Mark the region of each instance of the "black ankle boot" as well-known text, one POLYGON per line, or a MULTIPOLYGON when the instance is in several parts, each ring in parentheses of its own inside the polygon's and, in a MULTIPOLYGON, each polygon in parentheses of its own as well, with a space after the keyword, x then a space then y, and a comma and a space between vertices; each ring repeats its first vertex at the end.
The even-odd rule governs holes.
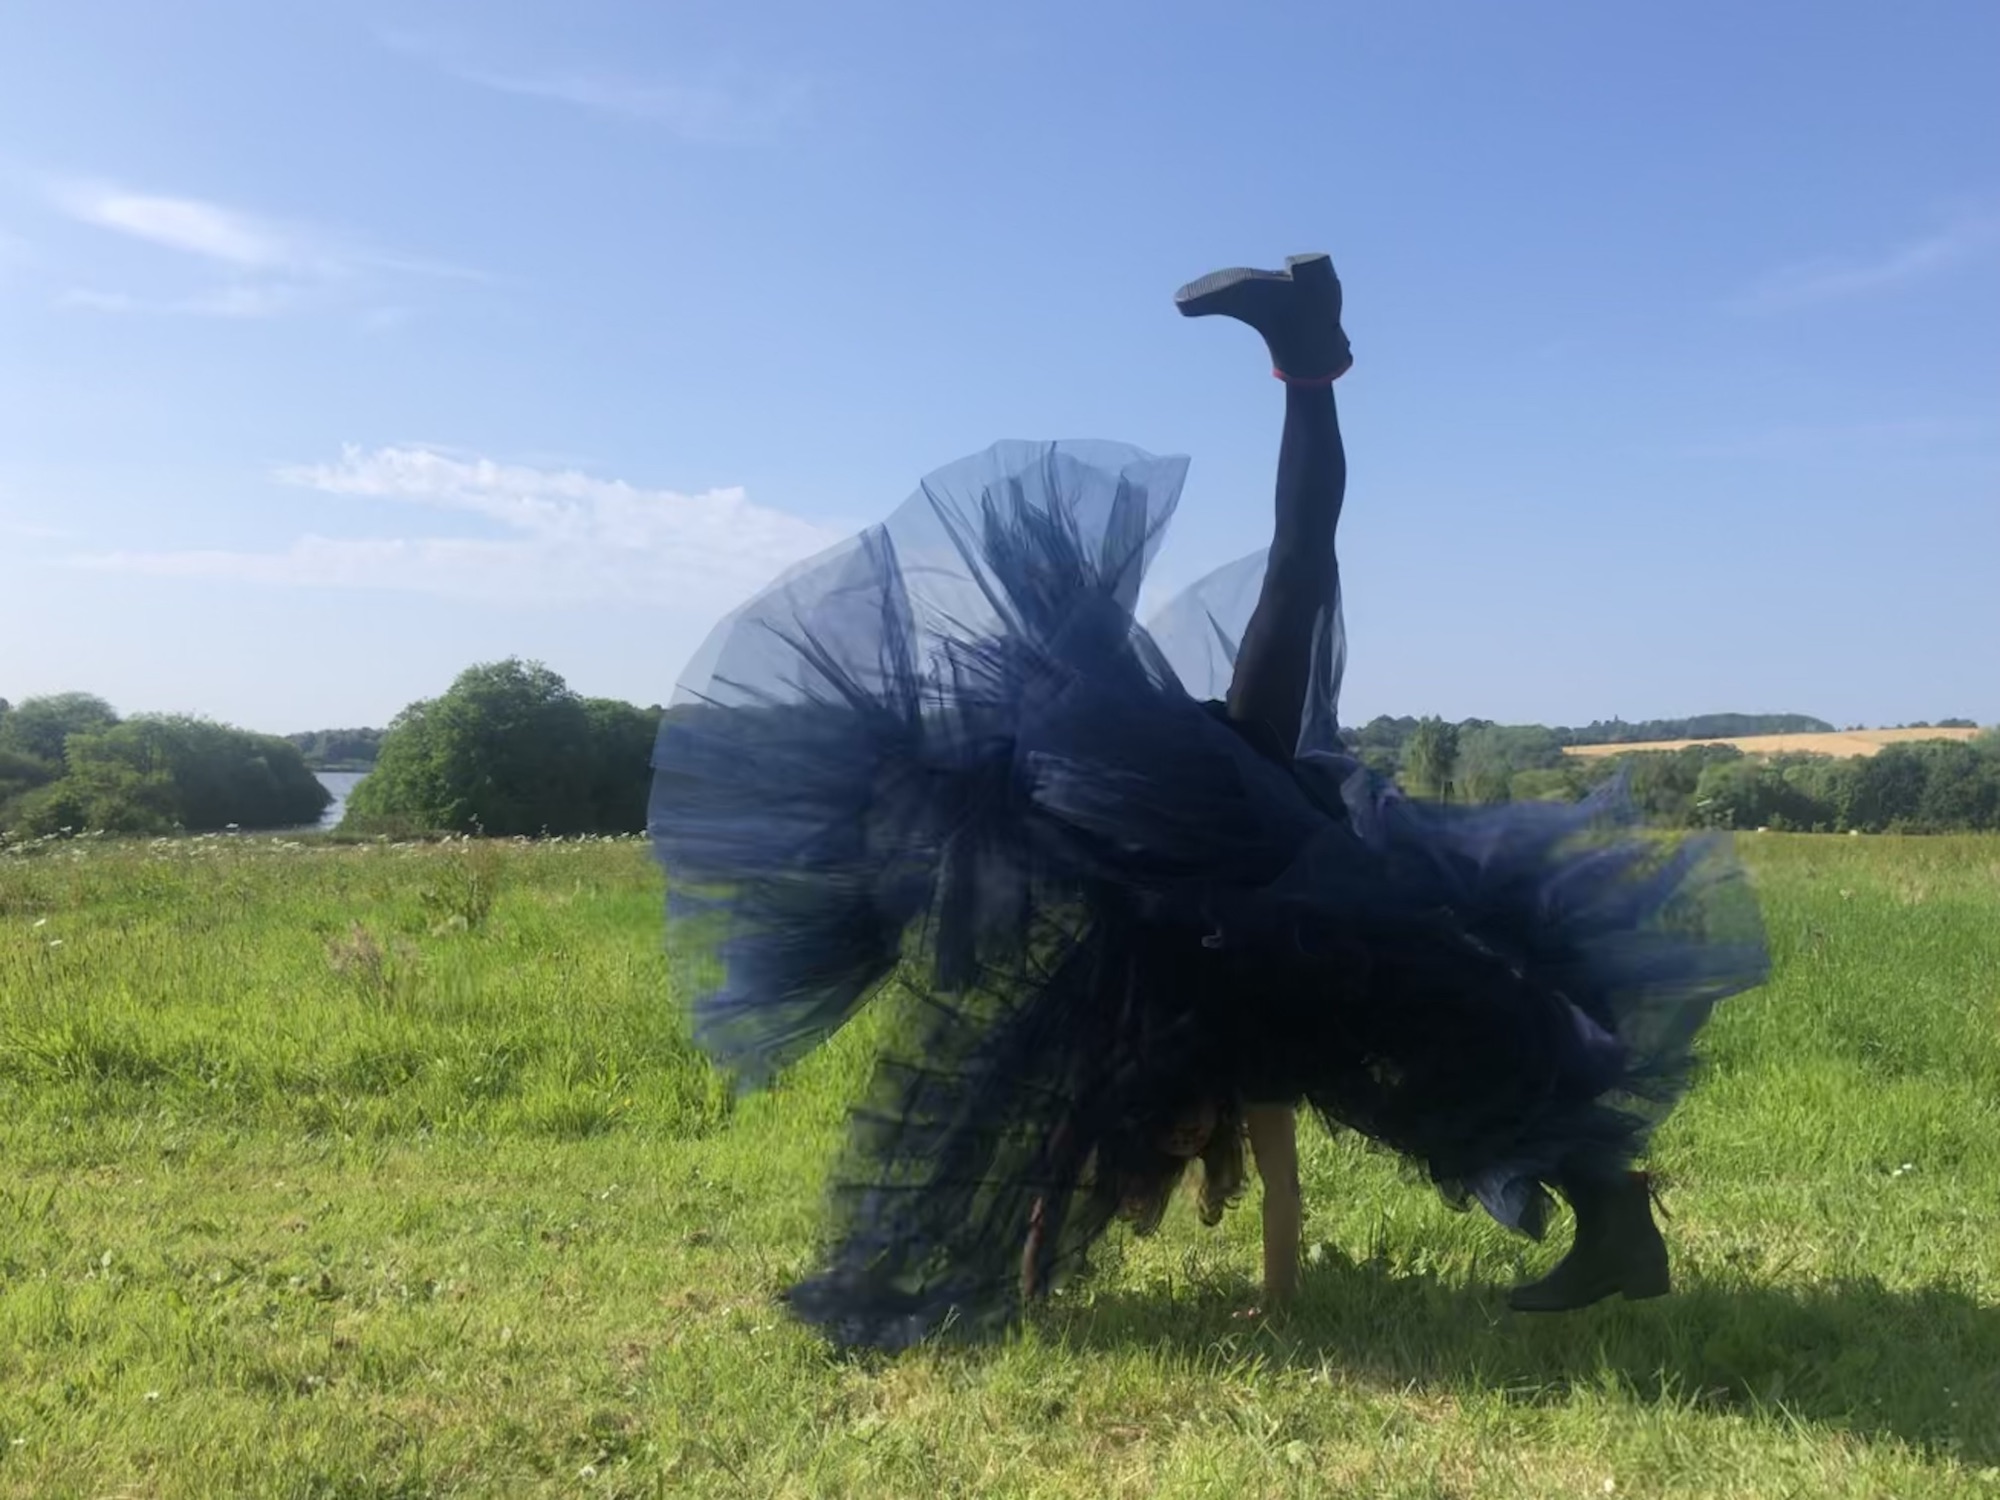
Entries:
POLYGON ((1558 1185, 1576 1214, 1572 1250, 1545 1278, 1513 1288, 1509 1296, 1509 1306, 1520 1312, 1557 1312, 1579 1309, 1619 1293, 1631 1301, 1660 1296, 1671 1290, 1667 1247, 1653 1219, 1649 1182, 1643 1173, 1633 1172, 1610 1178, 1597 1177, 1566 1179, 1558 1185))
POLYGON ((1215 272, 1183 287, 1174 299, 1184 317, 1219 315, 1240 320, 1264 336, 1277 374, 1288 381, 1301 383, 1332 382, 1354 363, 1348 340, 1340 325, 1342 292, 1328 255, 1315 254, 1290 257, 1283 272, 1236 268, 1215 272))

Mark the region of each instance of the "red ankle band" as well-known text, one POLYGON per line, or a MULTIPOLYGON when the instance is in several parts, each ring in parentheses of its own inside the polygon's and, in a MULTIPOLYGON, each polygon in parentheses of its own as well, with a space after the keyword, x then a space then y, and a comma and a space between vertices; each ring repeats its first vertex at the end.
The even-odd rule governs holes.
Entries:
POLYGON ((1273 373, 1274 377, 1290 386, 1305 388, 1318 388, 1330 386, 1339 378, 1338 374, 1319 377, 1297 378, 1288 375, 1281 370, 1274 368, 1273 373))

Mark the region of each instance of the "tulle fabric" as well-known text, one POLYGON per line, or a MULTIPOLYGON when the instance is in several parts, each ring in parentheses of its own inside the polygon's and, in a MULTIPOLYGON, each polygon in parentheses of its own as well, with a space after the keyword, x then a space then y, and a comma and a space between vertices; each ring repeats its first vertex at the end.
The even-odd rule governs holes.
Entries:
POLYGON ((1452 808, 1411 801, 1340 751, 1336 705, 1346 649, 1337 595, 1320 611, 1305 721, 1297 747, 1258 744, 1217 710, 1265 566, 1262 553, 1218 570, 1137 626, 1143 579, 1179 497, 1187 462, 1104 442, 1009 443, 934 473, 888 521, 797 568, 717 628, 685 676, 658 740, 651 832, 668 876, 672 949, 699 1043, 748 1087, 767 1081, 873 1001, 886 1009, 883 1046, 834 1182, 825 1265, 790 1294, 796 1310, 841 1343, 900 1347, 948 1325, 986 1330, 1019 1310, 1024 1253, 1044 1284, 1072 1272, 1117 1215, 1149 1224, 1179 1167, 1156 1144, 1169 1123, 1198 1102, 1300 1102, 1405 1154, 1455 1200, 1476 1200, 1504 1224, 1539 1235, 1558 1170, 1623 1167, 1688 1083, 1695 1035, 1716 1001, 1761 980, 1765 957, 1753 901, 1725 842, 1645 837, 1616 787, 1585 804, 1452 808))

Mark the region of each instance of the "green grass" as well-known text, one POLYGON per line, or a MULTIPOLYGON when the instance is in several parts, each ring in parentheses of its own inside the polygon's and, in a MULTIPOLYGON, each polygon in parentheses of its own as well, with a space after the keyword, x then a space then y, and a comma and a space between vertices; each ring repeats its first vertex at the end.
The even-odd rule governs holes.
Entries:
POLYGON ((1765 894, 1778 970, 1767 990, 1729 1003, 1709 1033, 1710 1074, 1659 1140, 1680 1295, 1537 1322, 1507 1316, 1496 1289, 1558 1255, 1446 1210, 1377 1152, 1309 1131, 1307 1294, 1282 1324, 1235 1318, 1255 1297, 1255 1208, 1203 1232, 1181 1204, 1157 1240, 1113 1243, 1098 1273, 1000 1345, 843 1361, 786 1318, 773 1295, 812 1264, 819 1180, 867 1061, 865 1035, 845 1036, 766 1095, 733 1105, 683 1038, 660 949, 658 881, 636 843, 388 848, 209 839, 0 857, 0 1495, 362 1497, 469 1495, 1111 1496, 2000 1495, 2000 839, 1793 839, 1745 838, 1765 894))

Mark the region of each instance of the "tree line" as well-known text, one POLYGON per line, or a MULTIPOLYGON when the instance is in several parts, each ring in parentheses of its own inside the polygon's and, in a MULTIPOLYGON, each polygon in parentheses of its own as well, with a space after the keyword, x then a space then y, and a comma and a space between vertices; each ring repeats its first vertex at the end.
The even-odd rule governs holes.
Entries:
MULTIPOLYGON (((105 701, 81 692, 0 704, 0 831, 18 837, 90 829, 134 833, 296 827, 315 823, 331 800, 312 769, 368 769, 348 801, 341 831, 364 835, 484 832, 495 835, 631 834, 645 828, 660 707, 579 695, 545 665, 511 658, 468 668, 440 696, 411 704, 385 729, 320 730, 274 738, 187 716, 145 715, 122 720, 105 701)), ((1343 732, 1349 751, 1420 796, 1476 803, 1580 797, 1620 773, 1646 816, 1666 826, 1842 832, 2000 830, 2000 731, 1973 740, 1905 743, 1856 760, 1799 754, 1759 757, 1702 738, 1832 731, 1825 721, 1798 714, 1721 714, 1669 720, 1596 722, 1582 728, 1384 716, 1343 732), (1685 749, 1582 758, 1571 748, 1665 740, 1696 740, 1685 749)), ((1938 721, 1937 727, 1972 726, 1963 719, 1938 721)))
MULTIPOLYGON (((1842 758, 1796 753, 1756 757, 1728 744, 1696 743, 1674 751, 1643 751, 1586 758, 1566 755, 1565 732, 1540 726, 1427 720, 1376 720, 1347 736, 1353 752, 1380 771, 1395 775, 1418 796, 1481 803, 1550 798, 1574 800, 1621 774, 1637 806, 1654 822, 1665 826, 1817 832, 1908 833, 2000 831, 2000 729, 1966 740, 1916 741, 1888 746, 1869 757, 1842 758)), ((1906 728, 1974 728, 1972 721, 1957 719, 1906 728)), ((1647 731, 1701 721, 1655 721, 1647 731)), ((1759 729, 1742 733, 1825 732, 1759 729)), ((1569 743, 1630 743, 1622 738, 1569 743)))

